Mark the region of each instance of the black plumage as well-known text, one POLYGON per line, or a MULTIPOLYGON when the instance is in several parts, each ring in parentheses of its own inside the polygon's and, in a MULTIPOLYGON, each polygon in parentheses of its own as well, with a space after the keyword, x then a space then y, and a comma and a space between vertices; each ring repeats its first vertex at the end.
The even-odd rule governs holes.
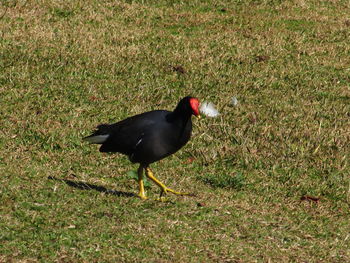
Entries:
POLYGON ((177 193, 165 186, 156 179, 149 168, 150 164, 166 157, 176 152, 188 142, 191 136, 192 126, 191 115, 200 116, 198 111, 199 103, 198 99, 189 96, 182 99, 178 104, 174 111, 158 110, 148 112, 133 116, 116 123, 110 125, 106 124, 99 125, 94 133, 83 139, 92 143, 102 144, 100 148, 100 152, 116 152, 124 154, 128 156, 131 162, 140 164, 139 175, 140 192, 139 196, 144 199, 146 198, 144 193, 142 180, 143 176, 143 168, 146 172, 146 175, 158 185, 162 189, 162 193, 170 192, 177 193))

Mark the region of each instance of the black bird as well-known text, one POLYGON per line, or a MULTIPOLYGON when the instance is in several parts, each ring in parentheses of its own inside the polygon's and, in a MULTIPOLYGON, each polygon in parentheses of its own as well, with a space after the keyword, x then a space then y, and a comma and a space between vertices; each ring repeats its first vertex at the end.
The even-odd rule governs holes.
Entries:
POLYGON ((192 128, 191 115, 199 116, 199 99, 188 96, 180 100, 174 111, 156 110, 133 116, 113 124, 102 124, 97 126, 97 130, 89 136, 82 139, 95 144, 101 144, 100 152, 118 152, 127 155, 131 162, 140 164, 138 170, 139 198, 146 199, 143 181, 143 173, 144 169, 147 177, 162 189, 160 196, 169 192, 179 195, 185 195, 185 193, 177 192, 167 187, 154 176, 149 166, 150 164, 160 160, 176 152, 186 144, 190 139, 192 128))

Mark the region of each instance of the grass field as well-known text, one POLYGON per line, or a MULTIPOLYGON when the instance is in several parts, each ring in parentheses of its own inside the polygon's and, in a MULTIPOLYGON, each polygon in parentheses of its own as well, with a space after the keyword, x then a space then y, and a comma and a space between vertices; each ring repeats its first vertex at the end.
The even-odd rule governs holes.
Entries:
POLYGON ((350 262, 350 41, 350 1, 303 0, 287 1, 278 0, 218 1, 209 0, 105 1, 87 0, 61 1, 1 0, 0 25, 0 147, 0 262, 350 262), (81 138, 89 134, 97 124, 114 122, 135 114, 154 109, 173 109, 181 98, 189 94, 216 104, 221 114, 219 118, 194 119, 193 138, 180 152, 152 166, 156 175, 173 189, 195 193, 195 197, 180 197, 169 195, 167 202, 155 201, 160 189, 150 184, 147 188, 148 200, 143 201, 134 196, 139 191, 131 172, 137 169, 125 156, 100 154, 97 146, 83 143, 81 138), (233 95, 238 98, 238 106, 230 106, 233 95))

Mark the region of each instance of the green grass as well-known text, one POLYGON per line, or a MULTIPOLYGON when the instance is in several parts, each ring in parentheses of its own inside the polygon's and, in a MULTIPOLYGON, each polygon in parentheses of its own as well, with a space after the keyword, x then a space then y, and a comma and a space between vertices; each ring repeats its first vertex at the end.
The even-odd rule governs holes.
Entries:
POLYGON ((350 150, 349 121, 350 115, 349 18, 350 8, 347 1, 202 1, 62 1, 0 1, 0 118, 1 122, 0 143, 0 262, 350 262, 350 177, 349 160, 350 150), (168 202, 155 201, 160 191, 153 184, 147 185, 148 200, 142 201, 134 196, 137 192, 134 172, 137 168, 123 156, 100 154, 96 146, 83 143, 80 138, 89 134, 97 124, 117 121, 131 115, 154 109, 173 109, 180 98, 189 94, 214 102, 221 112, 220 118, 195 120, 192 140, 178 153, 152 166, 157 177, 176 190, 194 193, 194 197, 168 196, 168 202), (238 97, 238 107, 230 106, 232 96, 238 97))

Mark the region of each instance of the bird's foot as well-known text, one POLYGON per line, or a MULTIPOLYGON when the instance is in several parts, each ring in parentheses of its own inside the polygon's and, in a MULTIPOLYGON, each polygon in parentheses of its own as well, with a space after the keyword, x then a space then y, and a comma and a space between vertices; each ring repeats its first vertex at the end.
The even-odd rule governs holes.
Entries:
POLYGON ((160 199, 164 194, 167 194, 169 192, 174 194, 177 195, 185 196, 186 195, 190 195, 192 194, 182 192, 178 192, 166 187, 162 188, 160 195, 160 199))
POLYGON ((147 199, 147 196, 143 193, 139 193, 138 196, 140 199, 145 200, 147 199))
POLYGON ((165 196, 161 196, 157 198, 156 197, 156 201, 164 202, 168 202, 168 200, 165 196))

